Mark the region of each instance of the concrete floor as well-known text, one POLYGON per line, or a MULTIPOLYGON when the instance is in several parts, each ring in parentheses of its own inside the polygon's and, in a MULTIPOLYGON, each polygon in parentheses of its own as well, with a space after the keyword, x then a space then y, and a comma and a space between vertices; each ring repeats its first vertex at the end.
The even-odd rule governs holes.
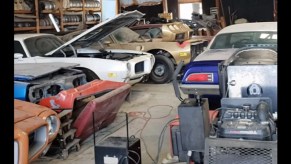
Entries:
MULTIPOLYGON (((172 83, 166 84, 147 84, 141 83, 133 86, 130 98, 130 101, 126 101, 122 106, 114 122, 110 125, 95 134, 96 143, 104 139, 109 136, 119 136, 126 137, 125 114, 121 112, 127 112, 129 116, 129 134, 141 139, 141 145, 142 163, 147 164, 153 163, 148 154, 154 159, 156 158, 158 147, 159 136, 163 128, 168 121, 175 118, 177 114, 177 106, 181 103, 175 96, 172 83)), ((91 136, 81 144, 81 149, 77 152, 75 151, 71 152, 66 160, 61 159, 43 158, 32 163, 37 164, 49 163, 58 164, 95 164, 94 149, 93 136, 91 136)), ((167 128, 158 163, 162 163, 162 161, 170 151, 169 127, 167 128)))

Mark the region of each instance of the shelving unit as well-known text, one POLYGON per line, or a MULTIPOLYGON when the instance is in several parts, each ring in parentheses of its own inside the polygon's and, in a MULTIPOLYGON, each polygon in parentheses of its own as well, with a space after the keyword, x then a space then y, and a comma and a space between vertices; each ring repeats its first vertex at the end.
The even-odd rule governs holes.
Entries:
POLYGON ((60 29, 60 32, 68 32, 80 29, 83 29, 93 25, 98 24, 101 20, 101 6, 102 0, 35 0, 33 4, 23 4, 27 6, 22 7, 20 4, 26 3, 22 0, 14 0, 14 15, 17 19, 14 19, 14 31, 20 33, 25 32, 29 33, 30 32, 36 33, 45 32, 55 32, 55 28, 50 20, 48 15, 51 14, 53 15, 60 29), (29 5, 30 9, 27 7, 29 5))

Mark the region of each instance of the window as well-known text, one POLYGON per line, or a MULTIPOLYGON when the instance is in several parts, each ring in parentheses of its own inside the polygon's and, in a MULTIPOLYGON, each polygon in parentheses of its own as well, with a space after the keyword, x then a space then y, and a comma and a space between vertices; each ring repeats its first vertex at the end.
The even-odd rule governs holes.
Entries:
POLYGON ((179 4, 179 18, 181 19, 185 19, 192 20, 192 12, 196 12, 197 13, 202 14, 202 3, 181 3, 183 4, 179 4))
POLYGON ((39 37, 34 37, 26 39, 24 42, 31 56, 31 57, 38 56, 43 56, 47 53, 59 47, 63 44, 60 40, 55 37, 51 36, 37 36, 39 37))
POLYGON ((14 41, 14 53, 19 53, 23 54, 23 58, 26 58, 27 56, 22 46, 19 41, 14 41))
POLYGON ((277 32, 241 32, 237 33, 230 33, 217 35, 210 48, 211 49, 218 49, 235 48, 250 47, 256 46, 261 47, 261 46, 265 47, 268 46, 272 47, 277 46, 277 32))
POLYGON ((121 27, 123 28, 120 28, 113 33, 114 38, 119 42, 124 43, 129 43, 135 41, 139 38, 140 35, 137 33, 126 27, 121 27))

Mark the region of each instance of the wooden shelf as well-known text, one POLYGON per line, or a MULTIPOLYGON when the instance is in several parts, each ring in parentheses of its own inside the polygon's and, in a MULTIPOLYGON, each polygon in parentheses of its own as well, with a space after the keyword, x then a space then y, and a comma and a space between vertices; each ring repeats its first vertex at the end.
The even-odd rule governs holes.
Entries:
POLYGON ((63 25, 78 25, 83 22, 64 22, 63 25))
POLYGON ((23 31, 36 30, 36 27, 14 27, 14 31, 23 31))
MULTIPOLYGON (((29 10, 14 10, 14 17, 21 18, 23 18, 23 22, 30 21, 34 21, 33 27, 25 27, 25 23, 22 28, 17 26, 18 24, 14 26, 14 31, 25 32, 25 31, 29 32, 33 32, 40 33, 42 29, 43 30, 47 30, 54 29, 53 25, 49 24, 49 26, 42 26, 45 25, 41 19, 47 18, 49 15, 47 14, 52 14, 57 18, 60 23, 58 26, 59 26, 60 30, 60 32, 65 32, 71 25, 73 29, 75 26, 79 26, 83 25, 84 28, 89 27, 84 25, 90 25, 91 26, 100 23, 100 21, 86 21, 86 14, 92 14, 101 12, 101 7, 90 7, 91 6, 85 7, 84 5, 86 4, 86 0, 80 0, 80 1, 83 5, 82 7, 66 8, 62 5, 64 0, 56 0, 55 4, 56 3, 58 3, 61 5, 56 8, 52 10, 42 10, 39 8, 40 0, 34 0, 33 8, 36 9, 32 11, 28 9, 29 10), (77 16, 81 19, 75 19, 81 21, 79 22, 64 22, 64 20, 67 20, 65 15, 79 15, 77 16)), ((100 6, 102 6, 102 0, 99 0, 100 4, 100 6)))
POLYGON ((14 14, 32 14, 32 11, 26 10, 14 10, 14 14))
POLYGON ((66 8, 68 9, 64 9, 67 11, 83 11, 83 8, 66 8))
POLYGON ((98 24, 100 22, 94 21, 89 21, 91 22, 86 22, 86 24, 98 24))
POLYGON ((49 14, 50 13, 55 14, 59 14, 60 13, 59 10, 41 10, 40 13, 48 13, 49 14))
POLYGON ((101 12, 101 8, 84 8, 85 11, 92 11, 97 12, 101 12))
POLYGON ((54 26, 40 26, 39 28, 43 30, 46 29, 54 29, 54 26))

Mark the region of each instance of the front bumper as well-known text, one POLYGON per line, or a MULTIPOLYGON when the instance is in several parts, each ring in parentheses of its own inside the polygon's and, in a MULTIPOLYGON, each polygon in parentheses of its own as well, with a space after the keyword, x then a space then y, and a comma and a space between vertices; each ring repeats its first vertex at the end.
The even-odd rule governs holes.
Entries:
POLYGON ((182 84, 181 83, 180 88, 184 94, 188 94, 201 95, 220 95, 219 86, 220 85, 209 85, 193 84, 182 84))
POLYGON ((134 79, 129 79, 127 82, 128 84, 133 85, 142 81, 144 77, 143 75, 142 77, 141 77, 134 79))
POLYGON ((125 83, 101 80, 95 80, 81 86, 60 92, 55 96, 50 97, 42 99, 39 104, 53 109, 58 111, 67 110, 73 110, 73 115, 76 115, 73 125, 73 127, 77 129, 75 135, 77 137, 82 139, 80 140, 86 139, 89 135, 93 134, 93 123, 92 118, 93 112, 95 117, 95 127, 99 128, 94 131, 111 123, 114 119, 120 107, 125 100, 130 91, 131 85, 125 83))
POLYGON ((136 83, 141 81, 143 77, 150 74, 154 65, 155 61, 155 59, 153 55, 149 54, 143 54, 143 55, 136 57, 132 59, 128 60, 128 62, 130 65, 129 80, 130 78, 129 83, 132 84, 136 83), (139 78, 139 81, 138 80, 139 78))

